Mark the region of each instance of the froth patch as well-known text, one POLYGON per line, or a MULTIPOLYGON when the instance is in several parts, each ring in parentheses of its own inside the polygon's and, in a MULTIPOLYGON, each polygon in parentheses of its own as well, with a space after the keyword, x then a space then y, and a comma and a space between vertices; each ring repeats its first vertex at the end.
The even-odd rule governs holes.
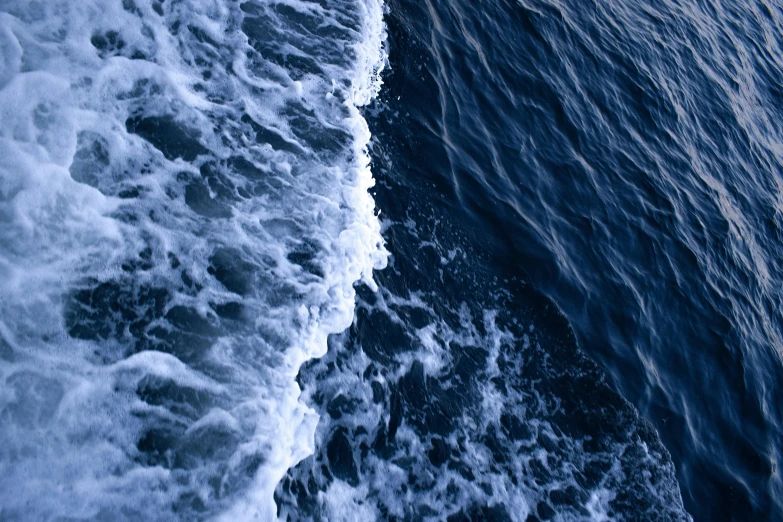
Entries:
POLYGON ((0 62, 0 90, 18 73, 21 65, 22 48, 9 26, 4 24, 0 28, 0 56, 2 56, 2 62, 0 62))
POLYGON ((0 406, 3 477, 0 498, 8 517, 129 519, 172 518, 275 518, 274 487, 289 467, 313 452, 317 414, 300 402, 295 376, 304 360, 326 353, 327 336, 351 325, 355 283, 385 264, 386 255, 369 188, 373 184, 365 149, 370 135, 356 105, 371 100, 383 60, 380 8, 349 2, 328 4, 248 2, 241 5, 199 1, 120 0, 108 2, 8 2, 0 10, 0 46, 5 60, 0 71, 0 258, 4 342, 0 343, 0 406), (279 32, 284 46, 253 29, 256 21, 279 32))

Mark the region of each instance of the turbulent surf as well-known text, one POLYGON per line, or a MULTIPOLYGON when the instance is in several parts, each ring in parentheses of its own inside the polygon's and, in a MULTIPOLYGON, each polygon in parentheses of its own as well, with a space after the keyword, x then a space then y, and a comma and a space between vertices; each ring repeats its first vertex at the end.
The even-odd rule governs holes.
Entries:
POLYGON ((355 281, 372 285, 372 269, 384 266, 386 254, 369 188, 373 185, 365 149, 370 135, 358 108, 376 96, 385 59, 381 4, 374 1, 268 1, 248 2, 127 0, 70 2, 22 0, 0 4, 0 236, 0 419, 0 518, 34 520, 272 519, 276 516, 272 493, 285 471, 312 452, 316 414, 300 401, 295 376, 303 361, 325 354, 327 335, 345 330, 353 319, 355 281))

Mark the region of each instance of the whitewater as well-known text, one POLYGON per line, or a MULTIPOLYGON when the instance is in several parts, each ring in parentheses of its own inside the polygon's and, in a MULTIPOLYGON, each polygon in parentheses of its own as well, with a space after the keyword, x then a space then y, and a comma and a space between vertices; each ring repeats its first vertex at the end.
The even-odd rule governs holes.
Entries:
POLYGON ((8 0, 0 5, 0 306, 0 520, 271 520, 277 518, 273 492, 286 471, 313 452, 317 413, 301 401, 296 376, 303 362, 326 354, 328 335, 345 330, 354 318, 355 282, 374 287, 372 271, 384 267, 388 258, 370 189, 374 184, 366 149, 371 135, 359 109, 376 97, 386 59, 382 1, 325 0, 320 2, 257 0, 247 2, 135 0, 8 0))

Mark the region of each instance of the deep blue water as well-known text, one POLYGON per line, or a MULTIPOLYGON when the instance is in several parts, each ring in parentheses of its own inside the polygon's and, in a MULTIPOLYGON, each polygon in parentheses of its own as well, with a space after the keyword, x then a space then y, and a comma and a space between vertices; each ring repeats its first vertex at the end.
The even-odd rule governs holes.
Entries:
POLYGON ((0 520, 208 520, 783 521, 783 486, 780 475, 783 410, 783 323, 781 319, 783 212, 783 7, 766 1, 534 1, 328 0, 174 1, 150 0, 0 1, 0 423, 0 520))
MULTIPOLYGON (((781 363, 781 185, 783 145, 783 12, 779 6, 758 2, 389 2, 391 71, 385 75, 384 110, 371 118, 373 170, 380 181, 376 201, 389 223, 386 234, 394 260, 377 279, 395 295, 421 291, 432 310, 467 302, 476 315, 488 307, 532 323, 540 334, 567 337, 567 327, 543 312, 535 294, 543 294, 564 314, 581 352, 598 363, 609 385, 651 422, 672 458, 685 510, 696 520, 783 520, 783 492, 779 470, 783 395, 781 363), (459 262, 439 262, 456 250, 459 262)), ((600 437, 633 423, 602 417, 612 400, 571 374, 586 371, 571 348, 556 348, 546 339, 540 353, 520 355, 523 369, 537 366, 539 357, 554 357, 569 367, 564 378, 554 370, 546 393, 580 402, 577 408, 600 421, 585 420, 564 404, 562 414, 578 424, 569 437, 600 437)), ((660 505, 626 481, 642 471, 634 461, 614 490, 633 499, 610 504, 610 519, 676 520, 668 498, 660 505)), ((528 520, 587 516, 552 500, 545 507, 547 480, 537 480, 530 496, 540 503, 528 520)), ((364 316, 360 307, 356 335, 370 358, 378 361, 362 328, 377 328, 387 336, 380 344, 391 345, 384 321, 364 316)), ((416 417, 420 405, 405 394, 413 370, 396 383, 403 402, 416 417)), ((316 390, 331 371, 316 365, 308 385, 316 390)), ((439 405, 441 389, 427 380, 428 405, 439 405)), ((472 519, 491 519, 487 512, 467 511, 472 519)), ((575 450, 564 459, 579 462, 586 457, 575 450)), ((399 341, 400 351, 416 341, 399 341)), ((496 463, 515 457, 493 455, 496 463)))
POLYGON ((654 424, 674 461, 686 509, 698 520, 780 520, 783 495, 778 467, 781 456, 781 233, 780 194, 783 110, 782 12, 779 5, 757 2, 488 2, 480 6, 456 3, 398 8, 400 32, 422 55, 401 61, 397 111, 407 113, 440 140, 425 150, 410 136, 415 165, 423 155, 432 158, 415 171, 435 183, 445 203, 458 209, 452 225, 475 229, 492 258, 491 273, 518 275, 557 304, 573 327, 582 350, 602 365, 616 389, 654 424))

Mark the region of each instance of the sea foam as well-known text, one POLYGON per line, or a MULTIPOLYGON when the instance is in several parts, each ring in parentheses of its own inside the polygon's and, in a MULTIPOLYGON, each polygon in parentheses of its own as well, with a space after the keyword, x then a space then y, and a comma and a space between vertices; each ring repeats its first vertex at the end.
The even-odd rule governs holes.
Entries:
POLYGON ((327 335, 345 330, 353 318, 354 284, 361 279, 372 286, 372 270, 384 267, 387 257, 369 188, 373 185, 366 149, 370 134, 358 108, 376 96, 385 59, 381 1, 251 1, 247 2, 126 0, 47 1, 9 0, 0 7, 0 359, 0 519, 112 520, 221 518, 227 520, 277 518, 272 492, 285 471, 312 452, 317 414, 300 402, 295 376, 302 362, 327 352, 327 335))

